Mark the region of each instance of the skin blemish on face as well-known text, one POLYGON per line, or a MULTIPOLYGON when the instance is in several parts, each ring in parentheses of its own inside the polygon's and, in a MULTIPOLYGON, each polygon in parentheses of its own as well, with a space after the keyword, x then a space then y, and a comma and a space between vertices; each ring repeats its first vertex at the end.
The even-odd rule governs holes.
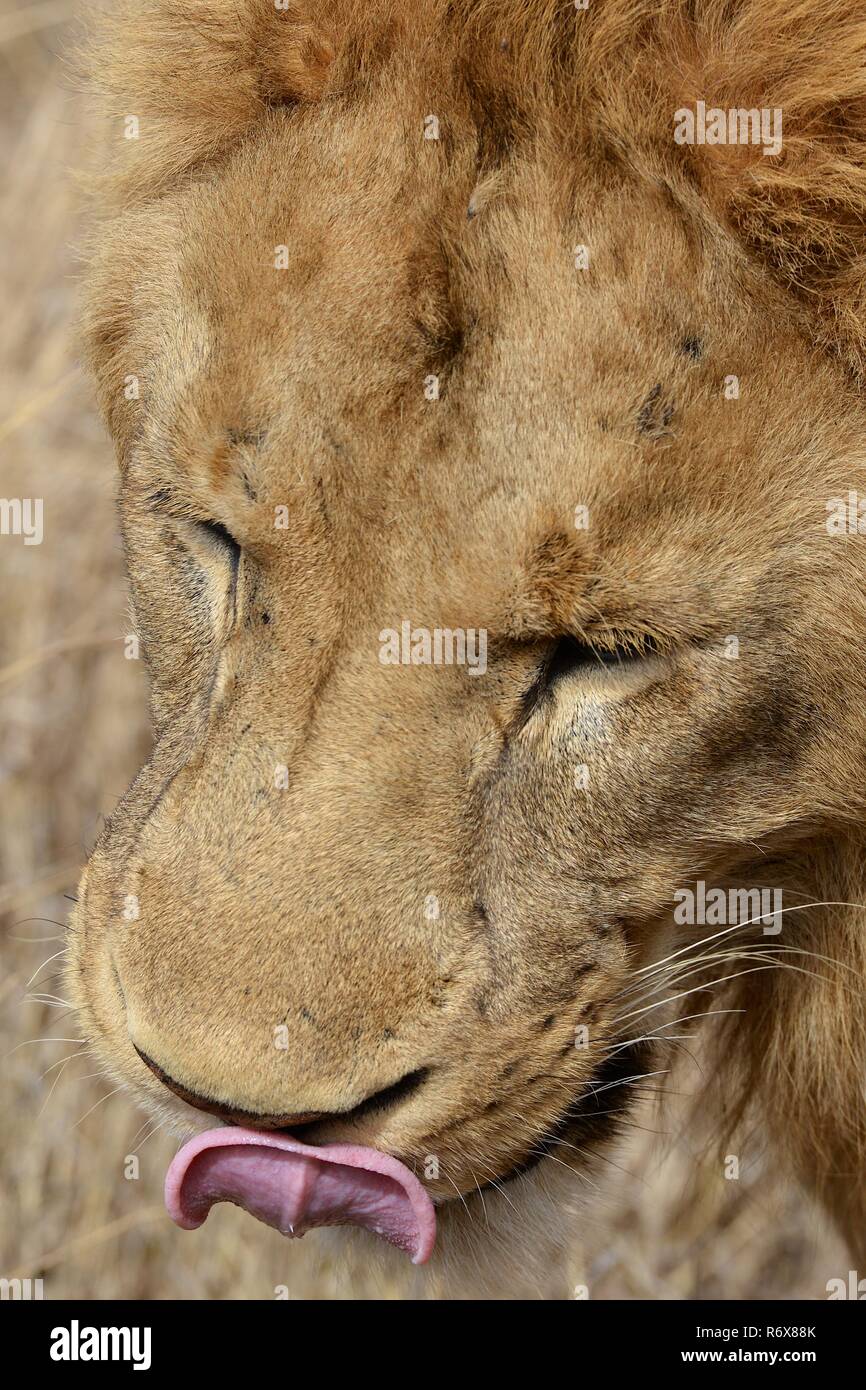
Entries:
POLYGON ((170 503, 172 495, 170 489, 166 488, 159 488, 149 493, 146 499, 147 503, 153 508, 157 510, 168 505, 170 503))
POLYGON ((602 702, 585 695, 579 702, 566 733, 568 739, 600 746, 611 744, 610 722, 605 714, 602 702))
POLYGON ((592 929, 597 936, 606 937, 610 935, 616 928, 615 924, 606 920, 601 920, 592 924, 592 929))
POLYGON ((661 383, 656 383, 644 400, 637 413, 637 432, 652 439, 659 439, 671 433, 668 427, 674 415, 675 407, 673 401, 663 399, 663 389, 661 383))
POLYGON ((480 924, 486 928, 490 928, 491 924, 490 919, 485 904, 480 900, 476 900, 473 905, 473 908, 476 918, 480 924))
POLYGON ((232 452, 244 449, 252 451, 260 449, 266 440, 268 432, 266 428, 261 427, 251 430, 232 428, 226 430, 226 446, 222 446, 224 457, 221 461, 226 468, 231 466, 239 480, 249 501, 256 502, 258 493, 251 479, 247 468, 240 466, 241 460, 232 458, 232 452))
POLYGON ((266 440, 268 431, 265 427, 253 430, 228 429, 226 433, 229 442, 232 447, 244 445, 254 448, 260 447, 266 440))
POLYGON ((447 976, 436 981, 434 985, 434 990, 429 997, 429 1001, 432 1007, 439 1008, 444 1008, 448 1002, 447 995, 449 989, 453 982, 453 977, 447 976))

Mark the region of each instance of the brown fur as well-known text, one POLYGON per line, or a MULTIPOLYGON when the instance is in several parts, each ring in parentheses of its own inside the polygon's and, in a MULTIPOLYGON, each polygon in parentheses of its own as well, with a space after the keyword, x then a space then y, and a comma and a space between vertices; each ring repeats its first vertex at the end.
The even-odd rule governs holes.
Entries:
MULTIPOLYGON (((181 1130, 207 1123, 144 1068, 131 1039, 188 1090, 259 1115, 344 1111, 410 1072, 427 1076, 401 1103, 309 1132, 377 1144, 418 1167, 438 1156, 445 1248, 462 1245, 475 1191, 526 1160, 625 1040, 657 1033, 647 1073, 667 1067, 664 1019, 723 1008, 711 1090, 722 1097, 722 1143, 754 1102, 795 1174, 820 1193, 854 1247, 864 1253, 864 698, 864 541, 827 536, 825 502, 863 484, 866 26, 852 0, 592 0, 586 13, 551 0, 410 5, 391 0, 327 0, 281 14, 268 0, 138 0, 98 29, 94 67, 110 116, 86 312, 87 347, 121 462, 123 520, 136 613, 153 687, 155 750, 95 848, 76 913, 70 979, 105 1067, 181 1130), (695 882, 783 885, 791 910, 777 939, 752 926, 704 947, 699 930, 672 926, 672 893, 695 882), (785 149, 773 160, 744 147, 677 147, 672 112, 702 97, 710 104, 783 107, 785 149), (489 671, 379 665, 378 632, 407 618, 426 626, 488 629, 489 671), (573 672, 542 690, 553 639, 649 652, 628 667, 573 672), (243 549, 235 595, 229 553, 196 522, 221 524, 243 549), (140 117, 140 139, 120 138, 125 114, 140 117), (273 1048, 273 1028, 288 1023, 290 1051, 273 1048), (440 118, 440 141, 421 139, 429 113, 440 118), (571 1045, 582 1020, 591 1027, 588 1051, 571 1045), (574 246, 590 248, 589 270, 574 269, 574 246), (574 530, 575 506, 589 506, 589 530, 574 530), (138 921, 121 918, 128 894, 141 903, 138 921), (739 636, 740 660, 724 659, 727 635, 739 636), (423 397, 428 375, 440 377, 440 400, 423 397), (579 764, 590 768, 589 791, 574 791, 579 764), (739 401, 722 392, 729 374, 741 378, 739 401)), ((491 1267, 507 1289, 567 1287, 572 1227, 560 1217, 613 1136, 581 1113, 534 1172, 485 1195, 491 1267)), ((625 1112, 629 1081, 611 1093, 625 1112)))

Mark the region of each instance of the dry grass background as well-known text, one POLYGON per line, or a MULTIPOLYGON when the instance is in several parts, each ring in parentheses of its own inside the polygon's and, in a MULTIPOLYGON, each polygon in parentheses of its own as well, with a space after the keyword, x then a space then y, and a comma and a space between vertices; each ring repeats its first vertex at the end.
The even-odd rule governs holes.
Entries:
MULTIPOLYGON (((0 496, 44 498, 45 534, 41 547, 0 536, 0 1002, 0 1276, 43 1276, 48 1298, 269 1298, 277 1284, 287 1284, 293 1297, 324 1299, 399 1295, 379 1288, 365 1265, 336 1269, 312 1236, 292 1244, 227 1205, 219 1207, 195 1237, 174 1229, 161 1207, 162 1176, 175 1146, 159 1134, 149 1136, 132 1104, 94 1075, 94 1062, 71 1041, 79 1037, 73 1017, 56 1001, 58 960, 41 964, 63 947, 63 925, 86 850, 147 748, 144 673, 123 655, 126 602, 115 516, 113 458, 76 361, 73 328, 79 214, 71 172, 82 159, 84 109, 65 62, 77 33, 75 0, 0 0, 0 137, 7 161, 1 192, 3 314, 0 324, 0 496), (123 1179, 125 1155, 140 1156, 140 1180, 123 1179)), ((637 1135, 605 1233, 587 1238, 592 1298, 823 1298, 827 1278, 847 1272, 850 1259, 806 1200, 762 1161, 757 1137, 739 1182, 728 1182, 673 1113, 637 1135)), ((684 1071, 686 1089, 696 1075, 691 1063, 684 1071)))

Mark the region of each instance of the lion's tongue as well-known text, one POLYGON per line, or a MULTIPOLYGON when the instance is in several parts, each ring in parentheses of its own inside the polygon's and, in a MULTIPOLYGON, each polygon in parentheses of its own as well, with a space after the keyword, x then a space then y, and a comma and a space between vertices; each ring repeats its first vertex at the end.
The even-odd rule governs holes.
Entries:
POLYGON ((183 1229, 195 1229, 203 1223, 213 1203, 231 1201, 284 1234, 297 1236, 314 1227, 353 1224, 367 1228, 407 1252, 417 1265, 428 1260, 437 1233, 434 1207, 420 1181, 399 1160, 369 1148, 352 1145, 309 1146, 285 1135, 224 1126, 196 1136, 182 1147, 166 1172, 165 1199, 169 1215, 183 1229))

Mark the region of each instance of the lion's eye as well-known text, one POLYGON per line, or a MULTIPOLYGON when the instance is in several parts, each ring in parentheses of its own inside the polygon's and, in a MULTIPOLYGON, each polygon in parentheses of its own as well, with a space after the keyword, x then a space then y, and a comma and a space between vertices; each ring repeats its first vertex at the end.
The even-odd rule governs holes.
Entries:
POLYGON ((237 574, 241 553, 241 547, 233 535, 223 524, 216 521, 209 520, 204 522, 200 521, 195 523, 197 534, 208 544, 212 546, 218 546, 228 557, 232 566, 233 573, 237 574))
POLYGON ((659 647, 650 639, 613 640, 606 633, 604 639, 594 643, 583 642, 572 636, 563 636, 552 644, 531 685, 523 697, 519 723, 521 727, 544 701, 546 696, 558 682, 572 675, 587 678, 600 672, 609 672, 614 676, 619 669, 628 668, 632 670, 644 659, 658 653, 659 647))
POLYGON ((611 668, 637 662, 657 651, 655 644, 644 640, 640 644, 616 641, 593 644, 582 642, 575 638, 567 636, 558 640, 548 656, 545 671, 545 681, 547 685, 573 673, 588 672, 600 667, 611 668))
POLYGON ((235 538, 222 523, 212 520, 196 522, 201 534, 227 547, 233 551, 239 551, 240 548, 235 538))

